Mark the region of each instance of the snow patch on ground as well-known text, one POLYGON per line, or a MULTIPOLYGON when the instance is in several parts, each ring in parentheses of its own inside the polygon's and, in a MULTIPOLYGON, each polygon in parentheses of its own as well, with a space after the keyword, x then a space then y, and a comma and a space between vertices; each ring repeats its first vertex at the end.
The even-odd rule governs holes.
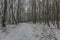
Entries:
POLYGON ((2 32, 4 33, 0 32, 1 33, 0 36, 0 40, 51 40, 49 39, 53 40, 57 40, 55 39, 60 40, 60 31, 55 29, 55 26, 54 26, 51 24, 50 23, 51 27, 48 27, 47 23, 45 26, 42 22, 42 24, 36 23, 38 24, 26 23, 21 23, 17 25, 13 25, 7 26, 7 28, 6 32, 2 32), (6 35, 4 34, 7 33, 6 35))

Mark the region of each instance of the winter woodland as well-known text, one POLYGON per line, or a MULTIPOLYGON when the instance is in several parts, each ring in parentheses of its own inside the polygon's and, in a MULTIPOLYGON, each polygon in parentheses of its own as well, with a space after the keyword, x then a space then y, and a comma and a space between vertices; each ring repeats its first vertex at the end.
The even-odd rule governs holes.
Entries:
POLYGON ((0 40, 60 40, 60 0, 0 0, 0 40))

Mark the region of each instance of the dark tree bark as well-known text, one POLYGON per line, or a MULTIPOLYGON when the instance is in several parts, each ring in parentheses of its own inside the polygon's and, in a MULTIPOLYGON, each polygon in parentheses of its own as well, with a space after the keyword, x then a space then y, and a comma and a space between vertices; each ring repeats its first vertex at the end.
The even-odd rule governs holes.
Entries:
POLYGON ((39 21, 41 24, 41 15, 40 17, 41 13, 41 4, 40 0, 39 1, 39 21))
POLYGON ((57 10, 56 20, 57 28, 59 28, 60 30, 59 23, 59 2, 60 1, 56 0, 56 12, 57 10))
POLYGON ((47 14, 46 19, 47 17, 47 23, 50 28, 49 19, 49 6, 48 8, 49 3, 48 5, 49 1, 47 0, 47 14))
POLYGON ((36 0, 32 0, 32 15, 33 23, 36 23, 36 0))
POLYGON ((2 27, 6 27, 6 20, 7 8, 7 0, 4 0, 4 12, 2 20, 2 27))

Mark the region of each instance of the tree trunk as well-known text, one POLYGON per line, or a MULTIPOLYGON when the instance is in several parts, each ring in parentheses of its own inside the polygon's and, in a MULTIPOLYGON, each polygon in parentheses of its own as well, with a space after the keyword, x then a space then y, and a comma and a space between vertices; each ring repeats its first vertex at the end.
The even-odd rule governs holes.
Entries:
POLYGON ((2 20, 2 27, 6 27, 6 20, 7 8, 7 0, 4 0, 4 14, 2 20))

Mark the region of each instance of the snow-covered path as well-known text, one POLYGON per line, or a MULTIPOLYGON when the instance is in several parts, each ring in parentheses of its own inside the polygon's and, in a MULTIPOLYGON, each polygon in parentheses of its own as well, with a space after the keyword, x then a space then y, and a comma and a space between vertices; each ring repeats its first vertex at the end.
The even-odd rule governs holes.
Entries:
POLYGON ((37 38, 33 37, 33 31, 31 30, 33 30, 31 26, 31 25, 24 23, 22 24, 17 26, 17 28, 12 31, 6 38, 0 39, 1 40, 37 40, 37 38))
MULTIPOLYGON (((54 29, 54 30, 49 30, 49 27, 47 25, 43 25, 43 24, 32 24, 31 23, 29 24, 29 23, 21 23, 17 25, 13 30, 10 29, 10 31, 9 31, 10 33, 8 35, 6 35, 6 37, 2 38, 0 40, 49 40, 49 38, 46 38, 49 37, 48 34, 50 34, 50 31, 53 31, 54 33, 51 33, 52 34, 52 37, 55 36, 53 35, 55 33, 56 34, 56 36, 58 39, 59 40, 60 36, 59 34, 60 32, 54 29), (45 34, 47 37, 44 37, 45 34), (55 30, 55 32, 54 31, 55 30)), ((56 40, 53 38, 51 40, 56 40)), ((52 26, 51 26, 52 27, 52 26)))

